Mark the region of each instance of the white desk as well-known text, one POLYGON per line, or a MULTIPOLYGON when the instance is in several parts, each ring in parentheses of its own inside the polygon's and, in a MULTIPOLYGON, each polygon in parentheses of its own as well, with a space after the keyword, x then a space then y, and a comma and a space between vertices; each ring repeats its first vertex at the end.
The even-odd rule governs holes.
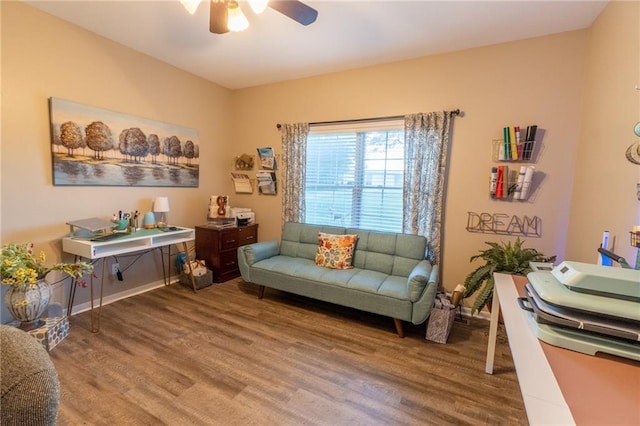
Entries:
POLYGON ((499 314, 501 310, 508 337, 509 343, 530 425, 552 424, 571 425, 575 423, 550 366, 536 336, 530 331, 526 316, 528 313, 520 308, 517 303, 518 293, 511 276, 504 274, 494 274, 495 280, 491 317, 489 341, 485 371, 492 375, 499 314))
POLYGON ((528 418, 531 425, 571 425, 575 424, 622 425, 640 424, 640 363, 619 358, 592 356, 553 346, 539 340, 532 327, 531 313, 521 309, 517 302, 527 277, 495 274, 495 281, 489 340, 485 372, 492 374, 499 315, 501 311, 528 418))
MULTIPOLYGON (((91 332, 99 332, 103 295, 103 284, 105 272, 105 258, 109 256, 126 254, 144 250, 159 248, 169 246, 168 256, 170 261, 170 246, 174 244, 183 244, 184 252, 188 253, 187 242, 194 240, 194 229, 179 227, 175 230, 163 231, 159 229, 143 229, 114 239, 103 241, 93 241, 79 237, 67 237, 62 240, 63 251, 75 255, 76 259, 83 258, 91 260, 102 259, 102 274, 100 280, 100 296, 97 316, 94 323, 94 297, 93 292, 94 282, 92 273, 90 286, 91 296, 91 332)), ((76 281, 74 281, 70 292, 68 310, 68 316, 71 316, 76 287, 76 281)), ((165 285, 167 285, 167 276, 163 257, 163 274, 165 285)), ((196 286, 192 276, 192 284, 195 292, 196 286)), ((170 262, 168 264, 170 272, 170 262)))

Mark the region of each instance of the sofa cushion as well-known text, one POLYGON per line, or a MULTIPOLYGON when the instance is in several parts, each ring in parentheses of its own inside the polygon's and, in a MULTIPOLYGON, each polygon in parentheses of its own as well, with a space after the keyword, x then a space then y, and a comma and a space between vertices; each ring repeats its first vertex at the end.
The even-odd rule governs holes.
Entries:
POLYGON ((408 276, 416 265, 425 258, 426 248, 426 240, 423 236, 361 230, 357 228, 347 228, 345 234, 358 234, 358 238, 352 264, 357 268, 373 270, 390 275, 403 276, 408 276))
POLYGON ((318 244, 318 232, 337 234, 345 234, 345 228, 341 227, 318 225, 312 225, 289 222, 284 225, 281 242, 280 253, 285 256, 298 257, 313 260, 315 260, 318 244))
POLYGON ((318 245, 315 260, 317 265, 335 269, 348 269, 353 268, 352 262, 354 247, 357 240, 357 235, 353 234, 339 235, 319 232, 317 236, 318 240, 318 245))
POLYGON ((324 283, 325 285, 342 287, 366 293, 377 294, 408 302, 409 296, 406 277, 389 276, 379 272, 355 268, 349 269, 334 269, 322 267, 306 259, 278 255, 255 263, 252 267, 254 276, 258 279, 269 276, 275 272, 280 277, 279 281, 286 282, 290 278, 297 278, 307 282, 324 283))
POLYGON ((280 247, 280 255, 303 258, 315 261, 318 246, 317 233, 321 232, 339 235, 346 234, 357 234, 358 238, 353 256, 352 264, 355 268, 372 270, 389 275, 402 276, 407 277, 418 263, 425 258, 427 246, 424 236, 373 231, 356 228, 347 228, 334 226, 302 224, 300 223, 288 222, 284 225, 280 247))

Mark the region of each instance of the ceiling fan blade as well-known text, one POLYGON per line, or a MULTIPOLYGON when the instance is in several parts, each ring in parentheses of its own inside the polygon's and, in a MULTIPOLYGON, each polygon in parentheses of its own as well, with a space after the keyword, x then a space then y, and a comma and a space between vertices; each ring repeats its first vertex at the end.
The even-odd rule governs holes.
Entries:
POLYGON ((279 1, 269 1, 268 6, 305 26, 310 24, 316 21, 318 15, 318 11, 301 2, 296 0, 281 0, 279 1))
POLYGON ((227 24, 228 14, 227 5, 226 1, 214 0, 210 0, 210 32, 217 34, 223 34, 229 32, 227 24))

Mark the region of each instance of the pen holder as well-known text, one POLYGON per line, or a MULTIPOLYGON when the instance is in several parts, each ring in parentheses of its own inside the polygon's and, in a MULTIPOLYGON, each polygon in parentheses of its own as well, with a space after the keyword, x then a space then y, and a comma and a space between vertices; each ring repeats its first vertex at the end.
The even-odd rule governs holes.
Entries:
POLYGON ((115 230, 120 231, 126 230, 129 224, 129 221, 126 219, 118 219, 120 220, 116 220, 112 221, 116 224, 115 230))
POLYGON ((135 218, 131 217, 128 222, 129 227, 128 232, 132 233, 137 231, 138 229, 138 222, 137 218, 135 218))

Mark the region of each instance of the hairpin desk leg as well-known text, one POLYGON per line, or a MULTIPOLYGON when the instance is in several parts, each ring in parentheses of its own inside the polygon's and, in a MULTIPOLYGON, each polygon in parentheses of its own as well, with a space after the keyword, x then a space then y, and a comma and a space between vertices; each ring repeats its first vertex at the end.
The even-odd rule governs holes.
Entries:
POLYGON ((106 267, 106 263, 105 258, 102 258, 102 274, 100 278, 100 288, 99 305, 95 313, 94 305, 93 286, 94 282, 93 273, 91 277, 90 291, 91 305, 91 333, 98 333, 100 329, 100 325, 101 311, 103 303, 103 290, 104 278, 106 267))
MULTIPOLYGON (((76 289, 78 281, 79 278, 73 278, 71 282, 71 286, 68 299, 67 310, 66 316, 71 317, 75 297, 76 289)), ((74 257, 74 263, 77 263, 81 259, 80 256, 76 255, 74 257)))
POLYGON ((171 244, 168 245, 167 265, 165 267, 165 261, 162 247, 157 248, 160 250, 162 264, 163 278, 164 285, 167 286, 171 284, 170 279, 168 280, 167 278, 168 274, 170 278, 170 268, 171 268, 170 264, 171 254, 170 255, 171 248, 171 244), (169 272, 167 275, 167 271, 169 272))

